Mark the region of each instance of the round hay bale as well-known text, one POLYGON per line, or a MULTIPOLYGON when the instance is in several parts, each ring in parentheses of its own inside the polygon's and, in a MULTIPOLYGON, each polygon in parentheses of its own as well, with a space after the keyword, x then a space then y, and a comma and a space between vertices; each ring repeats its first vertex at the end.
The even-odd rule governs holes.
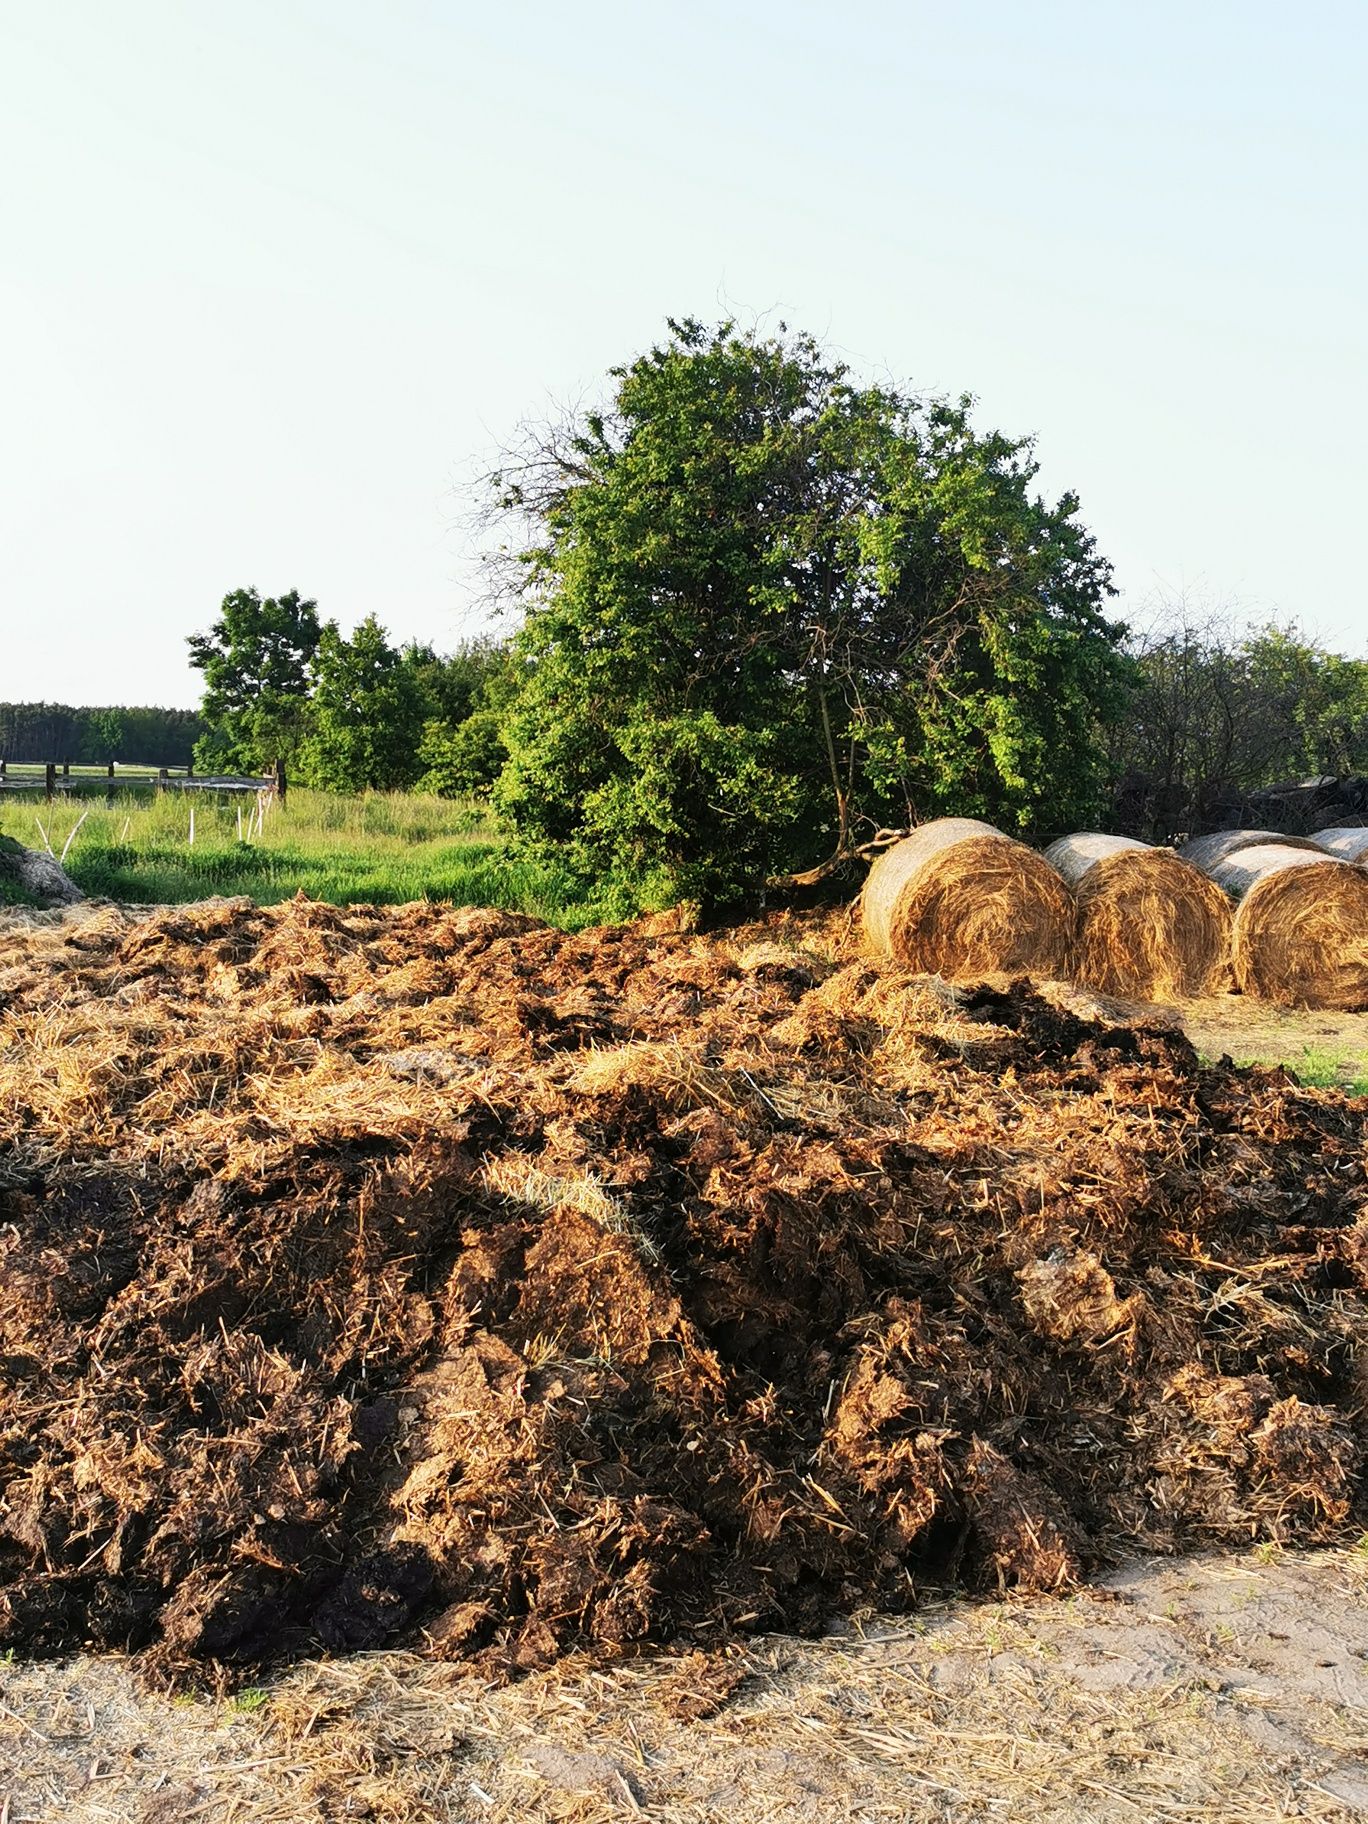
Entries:
POLYGON ((1145 1001, 1192 998, 1220 988, 1230 957, 1232 914, 1228 898, 1212 880, 1172 852, 1120 836, 1082 833, 1060 838, 1045 851, 1045 858, 1074 890, 1076 909, 1074 961, 1077 980, 1106 994, 1145 1001))
POLYGON ((1342 1011, 1368 1010, 1368 871, 1315 849, 1279 843, 1242 848, 1212 869, 1212 878, 1238 902, 1234 920, 1232 953, 1236 983, 1241 990, 1281 1004, 1342 1011))
POLYGON ((1316 845, 1342 860, 1358 863, 1368 859, 1368 828, 1358 827, 1336 827, 1318 832, 1314 838, 1316 845))
POLYGON ((1009 973, 1055 976, 1068 972, 1074 907, 1059 874, 1040 855, 987 824, 974 819, 949 818, 927 823, 880 856, 872 866, 861 898, 864 930, 871 947, 912 969, 953 979, 978 979, 986 974, 1009 973))
POLYGON ((1180 858, 1210 875, 1216 865, 1242 848, 1271 844, 1294 848, 1313 849, 1318 845, 1308 839, 1265 830, 1226 830, 1195 838, 1180 847, 1177 852, 1180 858))

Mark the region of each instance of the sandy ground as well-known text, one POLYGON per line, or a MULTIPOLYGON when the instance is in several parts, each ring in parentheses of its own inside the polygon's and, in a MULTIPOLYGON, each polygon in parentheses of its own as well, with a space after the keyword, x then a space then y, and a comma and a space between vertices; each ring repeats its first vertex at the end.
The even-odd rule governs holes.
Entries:
POLYGON ((1180 1026, 1203 1057, 1214 1062, 1228 1056, 1236 1064, 1284 1065, 1296 1072, 1310 1052, 1323 1063, 1328 1055, 1336 1060, 1340 1082, 1346 1087, 1368 1078, 1368 1014, 1282 1007, 1233 992, 1175 1003, 1145 1003, 1120 1000, 1065 981, 1040 983, 1041 993, 1082 1017, 1099 1018, 1108 1023, 1180 1026))
POLYGON ((608 1666, 579 1661, 502 1689, 404 1653, 300 1664, 264 1691, 228 1700, 160 1697, 141 1691, 118 1659, 0 1668, 0 1811, 4 1824, 63 1819, 64 1824, 302 1824, 352 1818, 399 1824, 422 1819, 585 1824, 650 1817, 670 1824, 1013 1819, 1079 1824, 1086 1820, 1340 1820, 1368 1816, 1368 1555, 1350 1548, 1302 1556, 1274 1553, 1134 1564, 1072 1599, 946 1604, 910 1618, 856 1617, 817 1643, 770 1637, 716 1654, 665 1653, 608 1666))

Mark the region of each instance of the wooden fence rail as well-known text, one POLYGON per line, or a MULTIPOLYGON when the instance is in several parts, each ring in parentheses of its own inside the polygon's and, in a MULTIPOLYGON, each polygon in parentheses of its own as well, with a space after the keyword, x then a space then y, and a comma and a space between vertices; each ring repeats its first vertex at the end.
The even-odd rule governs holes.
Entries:
MULTIPOLYGON (((232 775, 195 775, 192 765, 182 771, 163 768, 150 772, 143 769, 118 770, 114 762, 108 762, 102 779, 107 800, 121 790, 233 793, 258 793, 270 790, 282 805, 288 792, 284 762, 277 760, 271 772, 263 777, 232 775)), ((102 778, 97 769, 72 774, 70 761, 39 764, 9 762, 0 757, 0 793, 40 793, 48 800, 60 795, 95 795, 102 778)))

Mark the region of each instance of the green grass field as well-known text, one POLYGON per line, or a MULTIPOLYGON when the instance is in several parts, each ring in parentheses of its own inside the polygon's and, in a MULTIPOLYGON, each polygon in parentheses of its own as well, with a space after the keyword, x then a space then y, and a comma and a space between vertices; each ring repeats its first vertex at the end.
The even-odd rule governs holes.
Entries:
POLYGON ((294 788, 286 806, 268 809, 261 834, 238 836, 238 813, 246 826, 256 801, 248 795, 228 803, 203 795, 128 793, 106 804, 15 796, 0 803, 0 832, 32 848, 48 845, 59 856, 70 837, 66 869, 85 893, 135 903, 181 903, 216 895, 247 895, 260 904, 276 903, 302 890, 310 897, 337 903, 400 903, 425 898, 523 911, 571 929, 601 921, 609 912, 588 900, 570 873, 511 854, 507 838, 486 810, 473 803, 403 793, 344 797, 294 788))

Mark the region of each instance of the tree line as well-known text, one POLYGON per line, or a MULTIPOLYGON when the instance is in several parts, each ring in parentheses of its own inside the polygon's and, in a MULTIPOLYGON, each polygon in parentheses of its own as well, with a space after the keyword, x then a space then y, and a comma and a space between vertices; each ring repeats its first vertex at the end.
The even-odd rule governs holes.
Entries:
POLYGON ((18 763, 70 762, 80 764, 106 765, 111 762, 162 767, 185 767, 206 727, 200 712, 149 706, 79 707, 55 703, 0 703, 0 758, 18 763))
POLYGON ((443 656, 426 644, 395 645, 374 615, 366 616, 348 637, 333 621, 321 621, 317 603, 293 591, 267 598, 247 587, 227 595, 210 630, 190 637, 191 664, 204 675, 203 732, 195 747, 196 765, 206 771, 261 772, 280 758, 291 776, 305 785, 341 793, 419 787, 448 796, 465 796, 489 789, 503 762, 497 734, 500 706, 508 688, 511 661, 505 643, 478 638, 443 656))
POLYGON ((1276 784, 1313 779, 1341 780, 1368 773, 1368 661, 1335 653, 1289 624, 1240 629, 1227 615, 1197 613, 1180 601, 1169 604, 1158 624, 1127 639, 1135 674, 1125 717, 1110 733, 1110 771, 1114 781, 1110 812, 1114 826, 1156 841, 1226 825, 1248 794, 1276 784))
POLYGON ((1238 792, 1299 773, 1368 770, 1368 663, 1332 653, 1286 626, 1244 632, 1177 610, 1143 637, 1114 618, 1112 574, 1072 495, 1043 496, 1032 440, 977 428, 970 401, 863 383, 808 336, 681 321, 648 351, 610 374, 604 405, 525 430, 486 490, 509 635, 469 641, 451 653, 395 642, 373 614, 347 635, 302 595, 235 590, 189 651, 205 682, 195 760, 202 769, 260 771, 279 756, 301 782, 339 791, 410 788, 487 796, 523 846, 557 855, 623 911, 689 899, 716 905, 752 896, 764 882, 816 880, 848 869, 896 832, 937 814, 973 815, 1036 837, 1079 828, 1119 828, 1154 840, 1205 827, 1238 792))

